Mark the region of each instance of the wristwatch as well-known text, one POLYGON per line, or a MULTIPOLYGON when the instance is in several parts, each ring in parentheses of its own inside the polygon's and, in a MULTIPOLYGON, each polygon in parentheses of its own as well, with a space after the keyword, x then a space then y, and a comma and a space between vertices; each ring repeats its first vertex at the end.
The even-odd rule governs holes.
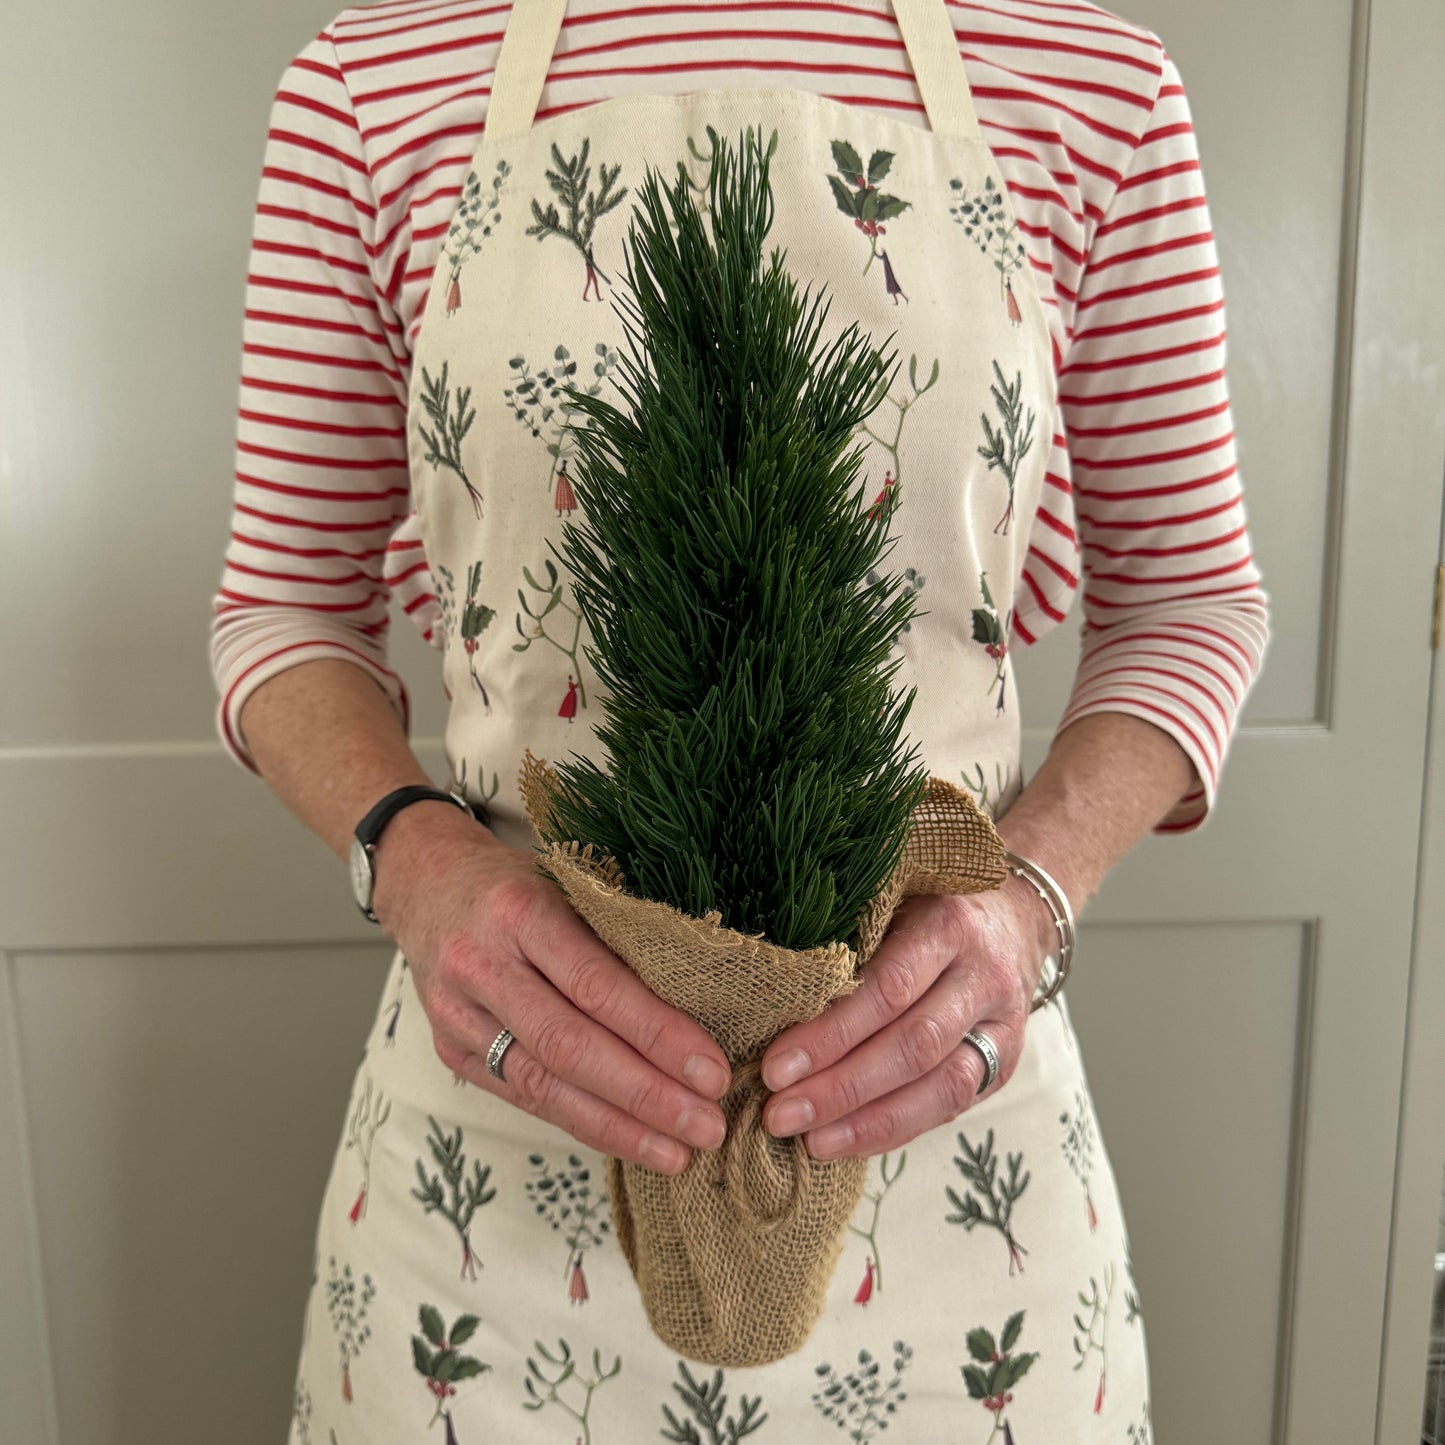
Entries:
POLYGON ((371 908, 375 883, 375 875, 373 857, 380 835, 387 824, 400 810, 413 803, 425 800, 435 800, 453 803, 475 818, 473 810, 462 796, 423 785, 409 785, 394 790, 382 798, 365 816, 357 826, 350 847, 350 869, 353 894, 361 911, 369 921, 380 923, 371 908))

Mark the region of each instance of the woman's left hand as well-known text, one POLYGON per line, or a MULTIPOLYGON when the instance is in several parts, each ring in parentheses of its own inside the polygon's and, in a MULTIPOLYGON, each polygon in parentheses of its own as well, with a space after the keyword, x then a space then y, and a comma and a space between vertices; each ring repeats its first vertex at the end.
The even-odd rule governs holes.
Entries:
POLYGON ((764 1110, 764 1126, 775 1135, 805 1134, 809 1154, 818 1159, 882 1154, 961 1114, 976 1100, 986 1070, 983 1057, 962 1035, 976 1027, 993 1039, 999 1053, 999 1072, 989 1092, 1005 1087, 1022 1053, 1024 1031, 1048 947, 1041 931, 1042 904, 1026 885, 1011 876, 1001 888, 970 895, 915 895, 903 901, 856 988, 815 1017, 787 1029, 768 1045, 762 1067, 764 1084, 776 1092, 764 1110), (783 1074, 789 1056, 801 1051, 806 1073, 783 1074))

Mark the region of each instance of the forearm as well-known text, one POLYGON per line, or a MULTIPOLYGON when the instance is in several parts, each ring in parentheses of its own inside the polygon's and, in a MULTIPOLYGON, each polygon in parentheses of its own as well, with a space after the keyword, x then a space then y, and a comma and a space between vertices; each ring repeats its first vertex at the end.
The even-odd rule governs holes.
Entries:
MULTIPOLYGON (((1045 761, 1005 813, 995 821, 1010 850, 1037 863, 1059 883, 1078 917, 1111 868, 1167 814, 1180 796, 1199 783, 1193 765, 1181 747, 1165 731, 1132 715, 1112 712, 1088 715, 1067 726, 1055 738, 1045 761)), ((1012 879, 1010 886, 1031 894, 1031 911, 1046 947, 1053 948, 1058 940, 1043 906, 1027 885, 1012 879)))

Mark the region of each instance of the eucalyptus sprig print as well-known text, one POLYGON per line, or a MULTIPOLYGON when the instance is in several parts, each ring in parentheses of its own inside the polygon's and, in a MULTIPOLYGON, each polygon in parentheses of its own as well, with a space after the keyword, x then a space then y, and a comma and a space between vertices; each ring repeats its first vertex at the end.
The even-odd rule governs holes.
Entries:
POLYGON ((378 1091, 373 1099, 374 1080, 368 1075, 349 1122, 343 1145, 347 1149, 356 1148, 362 1167, 362 1180, 356 1200, 348 1214, 351 1223, 356 1224, 365 1211, 369 1191, 371 1156, 376 1133, 390 1116, 391 1105, 378 1091))
POLYGON ((1076 1312, 1073 1317, 1076 1332, 1073 1342, 1078 1358, 1073 1368, 1077 1371, 1082 1369, 1090 1355, 1097 1352, 1100 1358, 1100 1372, 1093 1409, 1094 1414, 1101 1413, 1104 1397, 1107 1366, 1107 1334, 1108 1314, 1114 1289, 1115 1269, 1113 1263, 1104 1266, 1104 1287, 1102 1292, 1097 1278, 1090 1277, 1088 1293, 1078 1292, 1077 1299, 1091 1313, 1087 1322, 1076 1312))
POLYGON ((915 690, 900 700, 889 691, 891 645, 913 609, 893 578, 873 588, 860 583, 889 547, 885 519, 867 520, 856 481, 863 456, 848 440, 888 390, 890 364, 852 324, 829 346, 819 341, 826 307, 800 293, 776 248, 766 270, 761 259, 774 208, 760 138, 749 129, 740 151, 720 143, 710 181, 711 236, 683 175, 669 188, 649 169, 629 234, 628 297, 615 302, 630 338, 616 381, 630 412, 600 398, 577 397, 592 425, 577 434, 580 521, 565 526, 562 556, 593 643, 587 655, 610 690, 598 735, 612 755, 607 773, 588 758, 562 765, 548 842, 583 839, 618 861, 632 893, 699 917, 716 908, 726 926, 795 950, 849 937, 861 912, 896 866, 928 773, 899 742, 915 690))
POLYGON ((826 1362, 815 1366, 815 1373, 826 1382, 811 1397, 822 1416, 848 1432, 848 1439, 860 1445, 873 1440, 879 1432, 886 1430, 898 1407, 908 1396, 900 1387, 902 1374, 912 1358, 913 1349, 901 1341, 894 1341, 893 1376, 885 1383, 881 1381, 879 1364, 865 1348, 858 1351, 858 1367, 839 1379, 831 1365, 826 1362))
POLYGON ((998 1434, 1004 1434, 1006 1445, 1013 1445, 1013 1433, 1004 1413, 1013 1399, 1013 1387, 1021 1381, 1038 1357, 1038 1352, 1014 1352, 1022 1331, 1025 1312, 1019 1311, 1008 1318, 997 1342, 991 1332, 980 1326, 969 1331, 965 1342, 974 1363, 960 1367, 971 1398, 976 1399, 993 1415, 993 1427, 983 1445, 990 1445, 998 1434))
POLYGON ((292 1415, 296 1425, 296 1431, 301 1445, 311 1445, 310 1424, 313 1408, 313 1401, 309 1390, 299 1378, 294 1387, 292 1415))
POLYGON ((473 1356, 462 1353, 459 1347, 472 1337, 481 1322, 476 1315, 465 1313, 459 1316, 448 1333, 442 1315, 433 1305, 423 1304, 418 1308, 422 1334, 411 1336, 414 1367, 426 1382, 428 1391, 435 1397, 435 1408, 427 1427, 444 1417, 446 1430, 445 1445, 458 1445, 450 1411, 445 1408, 447 1400, 456 1396, 458 1385, 491 1369, 490 1365, 473 1356))
POLYGON ((1003 472, 1008 488, 1007 506, 994 529, 995 534, 1007 535, 1014 510, 1016 480, 1020 463, 1032 447, 1035 413, 1030 407, 1025 422, 1021 403, 1022 373, 1017 373, 1013 383, 1006 382, 998 363, 995 359, 993 367, 996 380, 990 389, 1003 423, 996 431, 987 413, 980 414, 987 444, 977 447, 978 454, 987 461, 989 470, 999 469, 1003 472))
MULTIPOLYGON (((914 568, 909 567, 896 574, 900 585, 900 594, 910 598, 916 595, 926 584, 927 579, 914 568)), ((877 588, 884 579, 875 569, 870 568, 865 577, 865 583, 870 587, 877 588)), ((928 615, 926 611, 915 610, 909 620, 904 622, 899 633, 899 637, 911 631, 912 622, 920 617, 928 615)), ((874 616, 881 619, 884 614, 884 603, 875 603, 874 616)))
POLYGON ((476 1280, 476 1258, 470 1246, 470 1230, 475 1211, 495 1198, 496 1189, 488 1184, 492 1167, 474 1159, 472 1177, 466 1177, 466 1156, 463 1150, 463 1130, 459 1124, 454 1135, 447 1132, 434 1116, 427 1115, 432 1129, 428 1142, 440 1172, 429 1177, 420 1159, 416 1160, 416 1170, 422 1187, 411 1195, 421 1202, 426 1213, 437 1212, 454 1226, 462 1245, 461 1278, 476 1280))
POLYGON ((661 1407, 669 1425, 660 1431, 662 1439, 681 1445, 734 1445, 748 1435, 755 1433, 768 1418, 767 1414, 757 1415, 763 1397, 741 1395, 739 1416, 724 1415, 728 1397, 723 1393, 724 1375, 720 1368, 715 1370, 711 1383, 695 1380, 682 1359, 677 1363, 684 1383, 673 1382, 673 1386, 696 1421, 680 1421, 666 1403, 661 1407))
POLYGON ((570 1345, 565 1339, 559 1338, 560 1355, 553 1355, 540 1340, 533 1341, 535 1349, 555 1370, 555 1377, 549 1376, 530 1354, 527 1358, 528 1375, 523 1380, 529 1399, 523 1402, 523 1408, 536 1411, 552 1402, 577 1421, 582 1430, 581 1445, 591 1445, 590 1410, 594 1391, 621 1371, 621 1359, 618 1355, 609 1369, 603 1369, 599 1350, 594 1349, 592 1375, 588 1377, 579 1372, 573 1359, 570 1345), (570 1381, 574 1381, 584 1391, 580 1408, 574 1408, 558 1391, 570 1381))
POLYGON ((589 1172, 579 1156, 570 1153, 565 1169, 552 1169, 542 1155, 532 1154, 528 1159, 540 1177, 526 1181, 525 1189, 537 1213, 543 1216, 555 1231, 562 1232, 568 1247, 563 1273, 569 1284, 569 1302, 576 1304, 586 1303, 589 1295, 583 1262, 587 1250, 600 1245, 610 1229, 610 1221, 605 1213, 610 1201, 605 1193, 593 1196, 589 1172))
POLYGON ((366 1322, 367 1310, 376 1293, 376 1287, 369 1273, 363 1275, 359 1291, 349 1261, 338 1273, 336 1257, 330 1255, 327 1288, 327 1304, 340 1358, 342 1380, 341 1391, 343 1400, 348 1403, 353 1402, 353 1395, 350 1365, 371 1335, 371 1327, 366 1322))
POLYGON ((975 1149, 961 1130, 957 1136, 963 1153, 954 1157, 954 1163, 972 1188, 961 1197, 952 1186, 945 1186, 945 1192, 955 1211, 945 1216, 947 1222, 960 1223, 968 1231, 979 1225, 996 1229, 1008 1244, 1010 1276, 1023 1270, 1022 1255, 1029 1252, 1015 1238, 1012 1228, 1013 1208, 1026 1189, 1031 1175, 1027 1172, 1020 1174, 1023 1156, 1021 1151, 1007 1155, 1008 1176, 1000 1180, 994 1153, 994 1132, 991 1126, 982 1145, 975 1149))
POLYGON ((1064 1128, 1064 1136, 1060 1146, 1065 1158, 1084 1187, 1088 1227, 1092 1233, 1096 1228, 1098 1220, 1089 1187, 1090 1176, 1093 1168, 1096 1139, 1092 1112, 1082 1090, 1075 1087, 1075 1110, 1060 1114, 1059 1119, 1064 1128))
POLYGON ((474 170, 468 173, 442 249, 443 259, 451 264, 445 312, 450 317, 462 304, 460 272, 467 260, 481 249, 481 243, 499 225, 501 217, 500 201, 502 188, 511 171, 510 165, 503 159, 498 159, 488 194, 483 195, 480 179, 474 170))
POLYGON ((940 371, 939 359, 934 358, 928 380, 921 387, 917 380, 917 354, 910 354, 908 373, 910 393, 896 397, 890 389, 884 400, 895 408, 896 414, 892 438, 881 436, 865 423, 861 429, 888 452, 892 463, 885 477, 884 490, 874 502, 874 509, 880 507, 888 497, 894 510, 901 504, 901 488, 903 472, 900 450, 902 433, 911 407, 938 382, 940 371))
POLYGON ((477 410, 470 406, 470 386, 457 392, 455 413, 453 417, 448 380, 449 360, 443 362, 440 375, 434 382, 423 364, 421 403, 436 429, 430 432, 418 419, 418 429, 427 448, 423 458, 430 466, 454 472, 466 488, 477 520, 482 518, 483 497, 470 479, 461 458, 461 444, 475 420, 477 410))
POLYGON ((1005 670, 1008 648, 1008 630, 1012 620, 1011 608, 1006 618, 1001 619, 988 587, 984 571, 979 582, 983 603, 982 607, 972 609, 972 633, 974 641, 983 645, 987 654, 995 662, 995 676, 986 691, 990 694, 998 688, 996 713, 1003 713, 1005 705, 1005 670))
POLYGON ((875 1287, 880 1293, 883 1286, 881 1254, 877 1241, 878 1226, 882 1202, 888 1191, 901 1175, 906 1165, 907 1149, 900 1152, 896 1165, 890 1175, 888 1153, 884 1153, 878 1160, 881 1187, 875 1192, 864 1189, 864 1196, 873 1206, 869 1227, 864 1230, 849 1222, 848 1230, 869 1242, 869 1255, 865 1262, 865 1276, 854 1296, 854 1303, 865 1304, 871 1299, 875 1287))
MULTIPOLYGON (((517 374, 513 385, 504 389, 506 404, 518 422, 529 430, 533 438, 543 440, 548 459, 545 480, 549 487, 557 471, 563 468, 572 454, 571 431, 575 406, 565 390, 579 369, 579 363, 564 344, 558 343, 553 352, 554 366, 533 370, 523 354, 509 358, 509 368, 517 374)), ((617 351, 602 341, 594 346, 593 379, 587 388, 587 395, 596 396, 619 359, 617 351)))
MULTIPOLYGON (((894 218, 910 207, 911 203, 895 195, 878 189, 878 184, 888 176, 895 153, 880 149, 874 150, 865 169, 859 152, 848 142, 836 139, 830 143, 836 174, 829 174, 827 178, 838 208, 870 242, 870 252, 863 269, 865 275, 879 251, 876 237, 886 234, 885 222, 894 218)), ((885 254, 886 280, 890 294, 899 290, 885 254)))
POLYGON ((950 188, 958 193, 958 205, 948 207, 953 217, 999 272, 1001 296, 1005 302, 1010 323, 1020 326, 1022 318, 1011 284, 1011 275, 1023 266, 1025 258, 1024 246, 1017 238, 1017 222, 1009 220, 1006 214, 1004 193, 993 183, 992 176, 986 176, 982 193, 972 196, 959 178, 950 179, 950 188))
POLYGON ((572 243, 583 256, 587 272, 581 299, 587 299, 587 290, 595 288, 597 299, 601 299, 597 278, 610 279, 597 270, 593 253, 593 238, 597 220, 621 203, 628 190, 626 186, 613 190, 623 168, 620 163, 610 169, 604 164, 599 167, 599 184, 596 190, 590 189, 591 168, 588 163, 590 137, 584 137, 578 154, 568 160, 554 143, 551 148, 555 169, 545 170, 546 178, 567 213, 565 222, 556 203, 549 201, 545 210, 535 197, 530 204, 536 223, 526 229, 526 234, 536 236, 539 242, 549 236, 556 236, 572 243))

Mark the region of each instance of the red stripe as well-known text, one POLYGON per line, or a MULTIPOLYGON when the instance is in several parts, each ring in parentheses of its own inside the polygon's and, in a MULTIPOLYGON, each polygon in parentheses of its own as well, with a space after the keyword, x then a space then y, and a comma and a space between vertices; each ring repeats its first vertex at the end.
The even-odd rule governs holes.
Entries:
POLYGON ((283 416, 240 408, 238 413, 239 419, 255 425, 272 426, 282 429, 292 429, 336 436, 359 438, 375 438, 380 437, 396 440, 404 440, 406 429, 399 427, 368 427, 325 422, 315 418, 283 416))
POLYGON ((1148 387, 1133 390, 1092 395, 1069 395, 1060 393, 1058 400, 1063 407, 1076 406, 1121 405, 1157 396, 1224 382, 1224 372, 1221 368, 1212 372, 1183 378, 1148 387))
POLYGON ((222 587, 216 595, 229 599, 239 607, 287 607, 299 610, 332 614, 353 613, 368 610, 377 598, 385 599, 387 593, 380 589, 374 590, 363 602, 347 603, 296 602, 283 598, 262 598, 234 592, 222 587))
POLYGON ((384 556, 388 550, 386 546, 358 551, 329 548, 314 548, 310 549, 296 548, 272 541, 250 536, 233 529, 230 535, 234 542, 251 547, 298 557, 311 558, 343 558, 362 561, 384 556))
MULTIPOLYGON (((1098 653, 1115 646, 1131 646, 1146 640, 1180 643, 1184 641, 1169 634, 1151 631, 1127 632, 1121 636, 1097 634, 1098 640, 1090 639, 1083 649, 1080 666, 1081 675, 1088 673, 1090 665, 1098 653)), ((1215 678, 1237 709, 1240 705, 1243 695, 1225 676, 1207 663, 1193 656, 1187 656, 1182 653, 1160 653, 1147 648, 1138 648, 1142 656, 1160 657, 1197 668, 1215 678)), ((1241 689, 1248 686, 1248 679, 1236 660, 1223 651, 1208 644, 1191 640, 1184 645, 1206 651, 1219 658, 1236 671, 1241 689)))
POLYGON ((352 521, 324 522, 264 512, 237 501, 234 506, 236 511, 263 521, 307 531, 328 532, 362 532, 394 529, 397 521, 394 516, 373 523, 362 520, 352 521))
POLYGON ((1062 581, 1072 589, 1077 589, 1079 580, 1077 575, 1031 543, 1028 548, 1028 555, 1035 557, 1047 567, 1062 581))
POLYGON ((1190 543, 1160 548, 1131 548, 1118 549, 1108 548, 1096 543, 1090 543, 1090 552, 1116 558, 1139 556, 1164 557, 1192 554, 1213 549, 1244 537, 1248 529, 1242 524, 1224 535, 1190 543))
MULTIPOLYGON (((340 405, 381 405, 392 409, 403 415, 405 410, 393 394, 373 394, 332 391, 328 389, 302 386, 294 382, 263 378, 242 374, 241 387, 275 392, 280 394, 310 398, 340 405)), ((404 435, 404 427, 397 430, 404 435)))
POLYGON ((374 579, 367 574, 359 571, 338 577, 330 577, 270 571, 249 566, 229 558, 225 564, 227 572, 237 572, 256 577, 305 585, 328 586, 344 586, 359 582, 374 586, 374 579))
POLYGON ((1123 426, 1096 428, 1070 427, 1070 434, 1073 439, 1089 438, 1093 439, 1132 435, 1152 430, 1169 429, 1191 425, 1229 413, 1230 401, 1226 398, 1214 406, 1191 412, 1152 419, 1139 420, 1123 426))
MULTIPOLYGON (((1235 436, 1233 429, 1191 446, 1158 453, 1148 453, 1135 456, 1112 458, 1100 458, 1075 455, 1073 461, 1075 469, 1094 471, 1123 470, 1144 466, 1151 467, 1194 457, 1233 443, 1235 436)), ((1078 495, 1100 495, 1077 487, 1078 495)))
POLYGON ((394 590, 402 583, 414 576, 421 574, 431 575, 428 562, 423 560, 398 573, 387 575, 385 579, 388 585, 394 590))
MULTIPOLYGON (((1227 730, 1229 723, 1229 712, 1210 689, 1196 679, 1169 669, 1140 665, 1133 665, 1090 671, 1087 679, 1090 684, 1102 677, 1123 674, 1145 674, 1161 676, 1189 685, 1205 696, 1218 711, 1222 722, 1227 730)), ((1210 728, 1211 736, 1218 747, 1218 737, 1210 728)))
MULTIPOLYGON (((1256 583, 1231 588, 1213 589, 1189 593, 1184 597, 1176 599, 1155 599, 1156 601, 1177 600, 1200 600, 1216 597, 1223 597, 1258 591, 1256 583)), ((1084 599, 1086 606, 1098 609, 1126 609, 1140 607, 1140 603, 1136 601, 1117 601, 1105 599, 1086 592, 1084 599)))

